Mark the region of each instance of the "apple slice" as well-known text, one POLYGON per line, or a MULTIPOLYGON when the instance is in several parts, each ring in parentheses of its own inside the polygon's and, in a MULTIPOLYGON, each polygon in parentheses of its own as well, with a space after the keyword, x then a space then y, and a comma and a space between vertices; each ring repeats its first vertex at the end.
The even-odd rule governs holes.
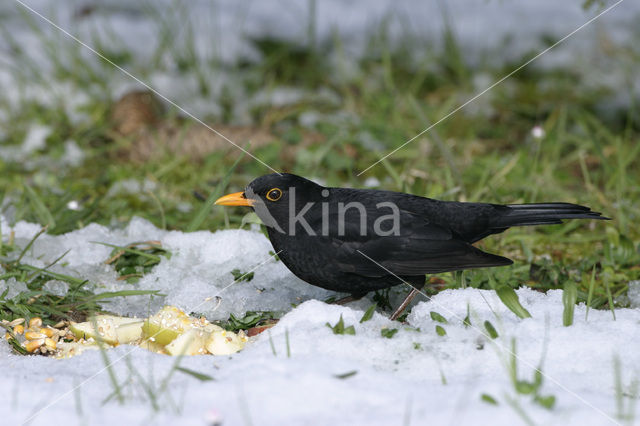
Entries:
POLYGON ((203 328, 206 331, 210 333, 216 332, 220 332, 225 331, 224 328, 221 327, 215 324, 209 323, 207 320, 207 322, 203 324, 199 321, 197 325, 195 326, 203 328))
POLYGON ((74 356, 87 349, 95 349, 99 347, 96 341, 103 341, 112 346, 116 346, 120 344, 136 344, 151 351, 172 355, 194 355, 203 354, 226 355, 234 353, 242 349, 248 339, 242 330, 237 334, 223 329, 219 326, 209 322, 204 318, 195 318, 188 315, 179 308, 172 306, 165 306, 156 314, 146 320, 108 315, 98 315, 85 322, 78 323, 72 322, 69 328, 78 340, 77 342, 65 343, 58 352, 58 358, 74 356))
POLYGON ((146 339, 139 341, 138 346, 144 349, 161 354, 165 354, 166 355, 167 353, 164 346, 146 339))
POLYGON ((244 346, 247 339, 241 331, 241 335, 223 330, 221 331, 216 331, 211 333, 206 343, 206 348, 209 353, 215 355, 227 355, 235 353, 241 350, 244 346))
POLYGON ((186 330, 191 328, 194 320, 181 310, 173 306, 166 306, 156 314, 145 321, 142 327, 144 338, 152 341, 164 346, 170 343, 179 336, 186 330))
POLYGON ((120 344, 126 344, 138 341, 142 338, 143 331, 142 329, 144 322, 142 321, 133 322, 124 324, 117 327, 116 330, 117 342, 120 344))
POLYGON ((165 349, 171 356, 187 355, 199 355, 208 353, 205 346, 211 333, 208 332, 201 328, 192 328, 182 334, 166 346, 165 349))
POLYGON ((67 342, 61 341, 57 343, 55 358, 59 359, 68 358, 78 355, 88 350, 99 350, 99 347, 95 341, 89 342, 85 340, 81 340, 76 342, 67 342))
MULTIPOLYGON (((98 315, 88 321, 79 323, 71 322, 69 328, 72 333, 79 339, 88 339, 92 338, 96 340, 102 340, 106 343, 112 345, 116 345, 120 343, 128 343, 119 341, 117 329, 122 326, 134 323, 139 323, 142 327, 142 321, 136 318, 130 318, 107 315, 98 315)), ((132 332, 127 333, 122 333, 123 337, 128 337, 132 332)))

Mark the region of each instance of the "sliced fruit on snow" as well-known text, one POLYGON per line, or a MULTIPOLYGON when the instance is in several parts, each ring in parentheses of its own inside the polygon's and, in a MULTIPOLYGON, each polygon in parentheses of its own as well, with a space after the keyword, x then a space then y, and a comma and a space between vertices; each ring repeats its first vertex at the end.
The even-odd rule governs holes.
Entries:
POLYGON ((144 338, 163 345, 167 345, 187 330, 191 328, 195 320, 178 308, 173 306, 165 306, 156 314, 145 321, 143 327, 142 326, 144 338))
POLYGON ((138 321, 121 325, 116 328, 117 342, 120 344, 125 344, 135 342, 141 339, 143 334, 142 328, 145 321, 138 321))
POLYGON ((88 350, 99 350, 99 346, 95 340, 89 341, 83 339, 76 342, 66 342, 62 341, 58 342, 55 354, 55 357, 59 359, 65 358, 69 358, 80 354, 88 350))
POLYGON ((165 306, 156 314, 146 320, 106 315, 99 315, 86 322, 78 323, 71 322, 70 329, 79 341, 75 344, 65 344, 59 351, 58 357, 69 357, 80 353, 87 348, 96 349, 98 339, 114 346, 120 344, 132 343, 155 352, 173 355, 192 355, 212 353, 218 355, 224 355, 234 353, 242 349, 247 339, 244 333, 235 334, 207 321, 204 317, 198 318, 191 317, 177 307, 171 306, 165 306))
POLYGON ((244 333, 240 334, 235 334, 235 333, 222 330, 211 333, 206 343, 206 348, 208 352, 214 355, 228 355, 240 351, 244 346, 247 339, 244 333))
POLYGON ((79 323, 71 322, 69 328, 74 335, 79 339, 88 339, 92 338, 97 340, 101 339, 106 343, 113 345, 125 342, 118 342, 117 328, 124 325, 134 323, 141 323, 141 319, 114 316, 110 315, 99 315, 88 321, 79 323))
POLYGON ((152 341, 146 339, 139 342, 138 346, 144 349, 154 352, 167 355, 167 353, 164 346, 152 341))
POLYGON ((202 328, 209 333, 225 331, 223 330, 225 329, 215 324, 209 323, 208 322, 203 325, 198 325, 195 327, 200 327, 202 328))
POLYGON ((169 354, 174 356, 185 355, 193 355, 206 354, 207 352, 205 346, 211 333, 208 332, 200 328, 192 328, 182 334, 165 347, 165 349, 169 354))

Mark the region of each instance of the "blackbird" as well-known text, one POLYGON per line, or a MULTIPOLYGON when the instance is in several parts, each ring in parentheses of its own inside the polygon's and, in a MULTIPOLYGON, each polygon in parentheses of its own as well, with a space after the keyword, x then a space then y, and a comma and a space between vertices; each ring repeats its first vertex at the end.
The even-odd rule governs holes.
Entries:
MULTIPOLYGON (((419 291, 425 285, 425 275, 466 269, 509 265, 513 263, 510 259, 480 250, 472 244, 492 234, 500 233, 513 226, 560 224, 563 219, 608 219, 584 206, 568 203, 500 204, 441 201, 404 193, 378 190, 324 187, 294 174, 275 174, 264 175, 252 181, 244 191, 223 196, 216 201, 217 205, 234 206, 251 206, 266 226, 269 238, 281 261, 298 277, 310 284, 334 291, 348 293, 351 300, 359 298, 372 291, 388 288, 406 282, 419 291)), ((413 289, 408 300, 417 293, 413 289)), ((392 319, 402 312, 397 310, 392 319)))

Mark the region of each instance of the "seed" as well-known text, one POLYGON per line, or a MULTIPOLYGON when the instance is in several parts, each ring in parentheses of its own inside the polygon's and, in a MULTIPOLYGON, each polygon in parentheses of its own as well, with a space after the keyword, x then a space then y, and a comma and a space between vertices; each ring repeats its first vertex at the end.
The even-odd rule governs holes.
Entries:
POLYGON ((42 325, 42 319, 38 317, 33 317, 35 318, 31 318, 29 322, 29 327, 32 328, 40 328, 42 325))
POLYGON ((64 327, 65 326, 65 322, 63 321, 59 321, 61 322, 56 323, 53 327, 57 329, 60 329, 64 327))
POLYGON ((24 318, 17 318, 10 322, 9 321, 9 326, 14 327, 18 325, 22 324, 26 321, 25 320, 24 318))
POLYGON ((24 346, 27 351, 27 352, 32 353, 42 346, 44 342, 44 339, 40 339, 36 340, 32 340, 25 342, 24 346))
POLYGON ((13 333, 16 334, 23 334, 24 332, 24 326, 20 324, 17 324, 13 329, 13 333))
POLYGON ((25 333, 25 338, 28 340, 32 340, 43 339, 47 337, 45 334, 37 332, 30 331, 25 333))
POLYGON ((52 339, 50 338, 46 338, 44 341, 44 345, 50 350, 55 350, 57 346, 56 342, 52 339))
POLYGON ((47 327, 40 329, 40 332, 50 338, 53 337, 53 336, 55 332, 54 330, 48 327, 47 327))
POLYGON ((7 340, 11 339, 11 334, 7 332, 5 334, 5 339, 7 340))

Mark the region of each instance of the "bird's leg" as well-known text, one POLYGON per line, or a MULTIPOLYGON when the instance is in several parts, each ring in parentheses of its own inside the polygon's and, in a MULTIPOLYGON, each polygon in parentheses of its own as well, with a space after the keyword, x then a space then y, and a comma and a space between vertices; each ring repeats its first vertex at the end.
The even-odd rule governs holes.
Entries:
POLYGON ((421 291, 424 287, 426 283, 426 276, 422 275, 424 276, 408 277, 404 278, 403 282, 410 285, 412 287, 409 293, 402 302, 395 310, 389 318, 393 321, 399 318, 407 307, 411 302, 421 291))
POLYGON ((392 314, 390 317, 390 320, 395 321, 403 312, 407 307, 412 300, 418 295, 420 291, 417 289, 412 287, 411 291, 410 292, 403 301, 396 309, 392 314))

